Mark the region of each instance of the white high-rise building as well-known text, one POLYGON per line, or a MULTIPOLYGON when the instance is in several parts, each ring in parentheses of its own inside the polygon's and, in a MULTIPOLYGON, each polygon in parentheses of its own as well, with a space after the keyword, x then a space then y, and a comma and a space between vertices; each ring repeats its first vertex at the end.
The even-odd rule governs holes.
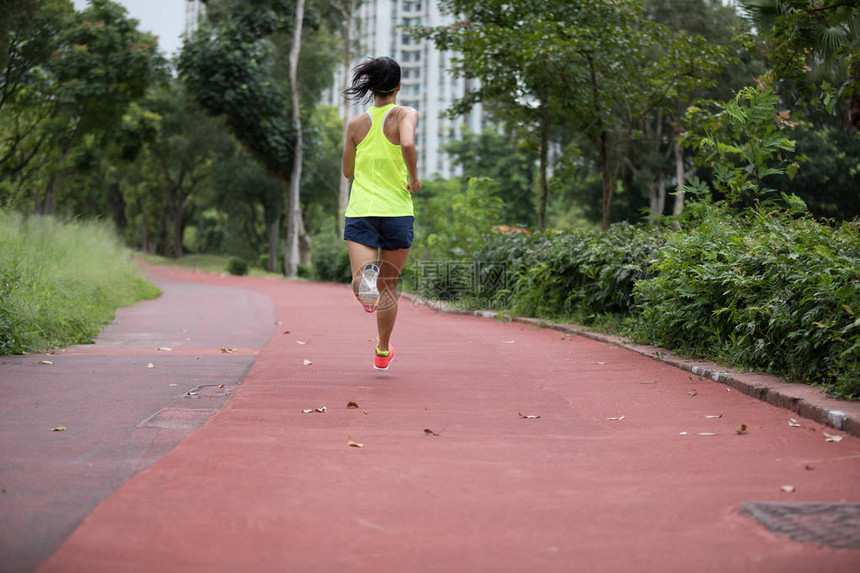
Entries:
POLYGON ((199 0, 186 0, 185 34, 190 37, 197 29, 200 21, 205 17, 205 5, 199 0))
MULTIPOLYGON (((418 40, 402 28, 409 25, 438 26, 454 23, 454 17, 441 12, 435 0, 363 0, 358 10, 356 37, 359 43, 353 66, 368 58, 383 56, 393 57, 400 64, 402 73, 402 89, 398 98, 398 104, 414 107, 420 114, 416 143, 419 153, 419 170, 423 178, 436 174, 446 178, 460 174, 444 151, 446 141, 459 138, 464 129, 479 133, 482 128, 482 111, 479 104, 468 114, 451 120, 444 116, 446 109, 458 98, 464 95, 468 80, 455 78, 451 72, 450 53, 438 51, 431 40, 418 40)), ((339 90, 341 74, 337 73, 337 87, 329 94, 328 103, 339 105, 341 96, 339 90)), ((359 113, 361 108, 356 106, 353 113, 359 113)))

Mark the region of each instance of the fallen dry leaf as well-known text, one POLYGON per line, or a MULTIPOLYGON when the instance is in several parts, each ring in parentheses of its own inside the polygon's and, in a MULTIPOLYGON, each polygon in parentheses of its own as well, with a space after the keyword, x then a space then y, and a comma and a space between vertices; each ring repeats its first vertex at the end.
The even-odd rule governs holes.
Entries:
POLYGON ((642 384, 657 384, 657 380, 651 380, 647 381, 642 381, 638 383, 642 384))
POLYGON ((198 396, 199 394, 199 392, 195 391, 189 391, 185 394, 188 396, 198 396))
POLYGON ((171 347, 158 347, 157 350, 160 351, 164 351, 169 352, 173 350, 171 347))
POLYGON ((516 342, 513 340, 503 340, 505 341, 501 341, 501 343, 506 344, 513 344, 516 342))
POLYGON ((698 433, 695 435, 702 436, 716 436, 719 434, 715 433, 704 432, 702 433, 698 433))
POLYGON ((688 435, 689 434, 685 431, 683 431, 678 434, 684 436, 688 435))
POLYGON ((625 417, 625 415, 621 415, 620 417, 609 417, 605 419, 608 421, 620 421, 624 419, 625 417))
POLYGON ((221 353, 227 353, 227 354, 236 352, 239 349, 235 348, 231 348, 223 347, 221 348, 220 349, 221 353))
POLYGON ((520 418, 525 419, 537 419, 541 417, 538 415, 525 415, 521 413, 518 413, 520 418))
POLYGON ((807 464, 807 465, 804 466, 805 471, 806 470, 813 470, 816 469, 812 466, 807 464))
POLYGON ((600 361, 596 361, 596 364, 601 365, 605 365, 608 363, 600 361))
POLYGON ((153 363, 148 363, 146 367, 150 369, 155 368, 155 367, 153 363))
POLYGON ((303 362, 303 363, 305 366, 314 364, 313 363, 313 362, 307 359, 306 358, 303 362))
POLYGON ((704 417, 708 419, 718 419, 723 417, 723 413, 721 413, 717 415, 705 415, 704 417))
POLYGON ((297 344, 304 345, 308 344, 311 340, 310 339, 306 341, 296 340, 297 344))
POLYGON ((796 490, 795 486, 791 485, 783 485, 782 487, 781 485, 781 490, 787 493, 792 493, 796 490))
POLYGON ((322 413, 326 412, 326 406, 322 406, 322 407, 310 409, 303 409, 302 412, 306 414, 313 413, 322 413))
POLYGON ((282 333, 285 335, 290 334, 290 332, 291 331, 287 330, 282 333))
POLYGON ((59 432, 64 431, 67 429, 65 425, 60 425, 50 430, 53 432, 59 432))
POLYGON ((36 363, 38 364, 53 365, 53 362, 49 360, 41 360, 36 363))
POLYGON ((696 390, 692 390, 687 392, 689 396, 695 396, 697 395, 697 391, 696 390))
POLYGON ((218 389, 223 389, 225 385, 226 384, 222 383, 218 386, 218 389))
POLYGON ((430 429, 424 429, 424 433, 430 436, 439 436, 439 434, 430 429))
POLYGON ((788 425, 791 427, 801 427, 803 426, 799 423, 798 423, 796 419, 793 418, 792 417, 788 423, 788 425))
POLYGON ((350 438, 349 440, 348 438, 348 447, 364 448, 364 444, 363 443, 359 443, 354 441, 350 438))
POLYGON ((735 431, 738 435, 745 434, 747 430, 747 426, 745 424, 741 424, 741 425, 737 427, 735 431))
POLYGON ((356 402, 352 401, 349 401, 346 407, 349 409, 355 409, 359 408, 358 404, 356 402))
POLYGON ((840 442, 843 440, 844 436, 840 435, 835 435, 827 433, 829 432, 823 431, 823 435, 824 435, 826 439, 825 441, 828 442, 840 442))
POLYGON ((733 390, 730 388, 726 388, 727 393, 728 392, 730 392, 733 390))

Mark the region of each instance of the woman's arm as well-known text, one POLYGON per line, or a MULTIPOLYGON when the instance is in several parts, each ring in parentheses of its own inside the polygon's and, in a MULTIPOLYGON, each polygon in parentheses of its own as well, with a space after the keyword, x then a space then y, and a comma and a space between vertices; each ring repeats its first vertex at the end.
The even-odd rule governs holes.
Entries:
POLYGON ((399 124, 401 152, 409 174, 409 181, 407 184, 407 190, 412 193, 416 193, 423 187, 417 171, 417 151, 415 143, 415 133, 418 121, 418 112, 412 108, 406 108, 405 113, 399 124))
POLYGON ((353 133, 355 129, 355 122, 353 118, 348 124, 343 153, 342 166, 343 175, 348 179, 354 177, 355 164, 356 146, 354 142, 353 133))

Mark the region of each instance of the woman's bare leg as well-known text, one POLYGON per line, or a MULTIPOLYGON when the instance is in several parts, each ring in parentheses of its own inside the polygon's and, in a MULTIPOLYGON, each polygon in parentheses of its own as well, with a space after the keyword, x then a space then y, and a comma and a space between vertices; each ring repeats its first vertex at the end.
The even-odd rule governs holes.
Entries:
POLYGON ((409 248, 396 250, 380 250, 380 273, 377 284, 380 292, 380 300, 377 312, 377 323, 379 339, 378 346, 380 351, 389 351, 389 341, 397 316, 398 300, 397 283, 408 256, 409 248))

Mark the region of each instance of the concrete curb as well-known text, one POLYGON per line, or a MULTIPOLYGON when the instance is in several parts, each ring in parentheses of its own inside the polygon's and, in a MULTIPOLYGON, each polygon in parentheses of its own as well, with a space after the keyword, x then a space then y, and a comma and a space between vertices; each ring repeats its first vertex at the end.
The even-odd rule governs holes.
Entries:
MULTIPOLYGON (((695 360, 676 355, 660 347, 633 344, 620 337, 590 331, 579 325, 554 323, 541 319, 518 317, 510 317, 510 321, 577 335, 620 347, 689 372, 698 376, 709 378, 772 405, 787 409, 799 416, 856 436, 860 436, 860 402, 851 402, 829 398, 818 388, 797 383, 791 383, 773 375, 744 371, 713 362, 695 360)), ((442 301, 425 299, 411 293, 402 293, 402 297, 411 300, 413 305, 422 305, 432 310, 443 313, 497 319, 500 313, 494 311, 461 309, 442 301)))

